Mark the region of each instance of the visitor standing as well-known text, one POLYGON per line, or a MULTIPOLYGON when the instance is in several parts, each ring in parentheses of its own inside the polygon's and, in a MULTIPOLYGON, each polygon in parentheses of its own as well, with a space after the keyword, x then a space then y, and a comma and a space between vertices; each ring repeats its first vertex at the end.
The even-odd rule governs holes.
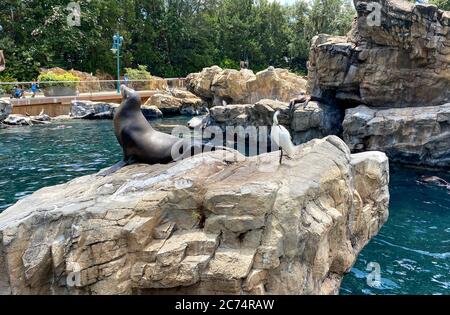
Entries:
POLYGON ((36 95, 37 89, 38 89, 37 84, 35 80, 34 79, 31 85, 32 97, 33 99, 36 95))

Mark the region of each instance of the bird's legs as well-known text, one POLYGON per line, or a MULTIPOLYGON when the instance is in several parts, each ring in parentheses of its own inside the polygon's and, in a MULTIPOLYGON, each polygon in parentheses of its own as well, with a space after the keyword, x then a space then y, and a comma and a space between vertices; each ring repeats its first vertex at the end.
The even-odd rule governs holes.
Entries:
POLYGON ((283 153, 283 149, 279 150, 281 151, 280 156, 279 164, 281 165, 282 163, 283 153))

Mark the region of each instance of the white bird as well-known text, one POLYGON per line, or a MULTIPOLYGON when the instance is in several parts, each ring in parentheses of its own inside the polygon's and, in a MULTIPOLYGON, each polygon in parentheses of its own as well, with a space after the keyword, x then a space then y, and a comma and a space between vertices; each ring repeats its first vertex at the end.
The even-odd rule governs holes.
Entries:
POLYGON ((279 110, 274 113, 273 119, 273 125, 271 129, 271 137, 272 143, 275 143, 279 147, 281 151, 280 160, 280 165, 282 162, 283 155, 285 152, 287 156, 291 158, 294 154, 295 148, 292 142, 291 136, 288 130, 283 126, 279 125, 278 118, 280 111, 279 110))
POLYGON ((205 127, 208 122, 209 118, 210 112, 208 108, 206 108, 207 114, 202 116, 193 117, 188 123, 188 127, 192 129, 202 128, 205 127))
POLYGON ((226 101, 224 100, 222 100, 222 106, 227 106, 228 105, 226 101))

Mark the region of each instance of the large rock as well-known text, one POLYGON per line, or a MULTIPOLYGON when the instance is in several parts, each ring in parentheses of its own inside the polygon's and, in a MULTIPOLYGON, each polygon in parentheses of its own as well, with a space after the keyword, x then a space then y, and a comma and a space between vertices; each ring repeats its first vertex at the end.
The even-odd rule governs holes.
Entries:
POLYGON ((405 107, 439 105, 450 101, 450 35, 449 31, 450 21, 450 12, 439 10, 435 6, 426 4, 414 4, 401 0, 366 0, 354 0, 358 16, 348 37, 339 37, 324 35, 316 36, 312 42, 309 64, 309 92, 314 96, 326 99, 340 101, 344 106, 364 104, 376 107, 405 107), (381 4, 381 22, 379 26, 368 21, 368 15, 374 10, 369 4, 381 4))
MULTIPOLYGON (((72 101, 72 105, 70 115, 72 118, 79 119, 97 120, 104 119, 113 119, 115 113, 117 109, 120 105, 115 103, 96 102, 75 100, 76 101, 72 101)), ((162 113, 156 106, 144 105, 141 108, 142 112, 147 119, 160 118, 164 115, 162 113)))
POLYGON ((228 104, 242 104, 255 103, 262 99, 267 98, 287 102, 292 98, 298 96, 301 92, 305 92, 307 83, 305 79, 290 72, 284 69, 277 69, 270 67, 266 70, 260 72, 255 75, 251 70, 243 69, 239 71, 230 69, 223 70, 219 67, 215 66, 213 67, 204 69, 199 73, 190 74, 186 79, 187 89, 209 102, 215 105, 222 105, 224 101, 228 104))
POLYGON ((292 98, 296 97, 301 93, 306 91, 307 81, 302 77, 290 72, 285 69, 277 69, 270 67, 267 69, 257 73, 255 77, 247 81, 247 88, 249 95, 248 100, 251 104, 262 99, 274 99, 286 102, 289 102, 292 98))
POLYGON ((214 105, 222 105, 222 100, 228 103, 239 104, 247 102, 249 93, 247 83, 255 78, 254 74, 251 70, 243 69, 239 71, 230 69, 226 69, 215 75, 211 84, 211 91, 214 97, 214 105))
POLYGON ((337 294, 343 274, 349 271, 361 249, 379 230, 388 217, 388 162, 384 153, 374 152, 352 155, 340 138, 332 137, 312 141, 298 148, 294 157, 279 165, 279 152, 248 158, 228 152, 213 152, 169 165, 135 165, 124 168, 111 176, 85 176, 62 185, 41 189, 0 214, 0 294, 159 294, 164 293, 199 294, 337 294))
POLYGON ((77 90, 81 93, 88 93, 101 91, 102 89, 100 80, 95 76, 89 73, 79 71, 72 69, 67 71, 63 69, 58 67, 46 69, 41 69, 41 74, 51 72, 57 74, 64 74, 67 72, 79 78, 81 82, 77 83, 77 90))
POLYGON ((167 81, 163 78, 158 77, 154 76, 150 76, 146 81, 139 81, 129 82, 128 85, 129 87, 138 91, 146 90, 155 91, 160 91, 165 93, 169 91, 169 86, 167 81))
MULTIPOLYGON (((224 131, 229 127, 241 127, 245 128, 252 127, 256 127, 257 132, 264 126, 269 133, 273 122, 274 113, 280 109, 279 123, 285 126, 291 133, 294 143, 300 144, 316 138, 321 138, 328 135, 335 135, 341 133, 341 122, 343 118, 340 110, 333 106, 314 101, 309 101, 302 104, 298 104, 295 109, 289 107, 288 103, 268 99, 264 99, 254 104, 244 104, 221 106, 216 106, 210 109, 210 117, 209 126, 218 126, 224 131)), ((252 135, 244 134, 246 138, 252 135)))
POLYGON ((10 101, 4 100, 0 100, 0 123, 4 121, 12 112, 12 105, 10 101))
POLYGON ((157 93, 150 97, 145 104, 145 106, 155 106, 165 115, 197 115, 201 110, 204 105, 203 100, 190 92, 182 90, 175 89, 168 93, 157 93))
POLYGON ((393 109, 378 109, 361 106, 346 111, 345 119, 343 124, 344 134, 344 140, 353 151, 373 150, 381 150, 387 153, 391 160, 411 164, 449 168, 450 164, 450 103, 440 106, 393 109))
POLYGON ((211 89, 213 80, 216 75, 220 74, 223 70, 217 66, 212 66, 214 67, 205 68, 199 73, 195 73, 189 74, 186 78, 186 88, 193 93, 205 99, 209 100, 215 98, 211 89))
POLYGON ((51 121, 51 117, 44 113, 39 114, 41 115, 32 116, 17 114, 12 114, 7 117, 3 122, 5 125, 16 126, 29 126, 37 124, 47 124, 51 121))
POLYGON ((71 108, 70 116, 77 119, 113 119, 115 111, 119 106, 119 104, 112 103, 98 102, 87 101, 73 100, 71 108))

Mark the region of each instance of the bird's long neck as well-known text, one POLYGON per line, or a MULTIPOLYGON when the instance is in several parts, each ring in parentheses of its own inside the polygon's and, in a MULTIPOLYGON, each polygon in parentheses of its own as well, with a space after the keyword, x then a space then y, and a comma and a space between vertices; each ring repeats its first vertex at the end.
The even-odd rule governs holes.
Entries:
POLYGON ((278 117, 279 113, 275 113, 274 117, 273 118, 273 125, 278 125, 279 124, 278 119, 278 117))

